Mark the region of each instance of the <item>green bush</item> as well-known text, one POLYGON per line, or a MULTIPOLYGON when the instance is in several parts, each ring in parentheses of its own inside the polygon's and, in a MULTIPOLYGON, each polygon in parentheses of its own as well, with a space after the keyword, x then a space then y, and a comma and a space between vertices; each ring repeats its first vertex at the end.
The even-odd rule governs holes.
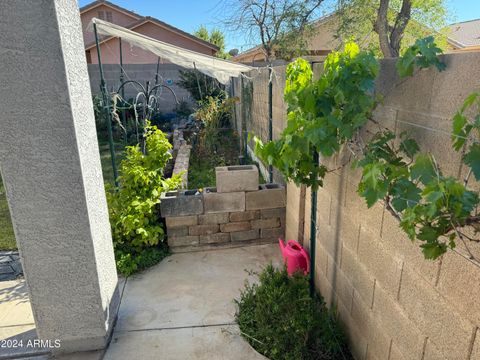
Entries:
POLYGON ((234 104, 238 101, 237 97, 230 98, 216 97, 208 97, 204 100, 198 102, 198 107, 195 113, 197 119, 202 122, 203 126, 199 134, 199 145, 207 150, 213 150, 222 139, 222 131, 231 127, 231 121, 234 109, 234 104))
POLYGON ((179 103, 176 107, 176 113, 178 117, 182 118, 186 118, 191 114, 193 113, 192 107, 190 105, 187 101, 183 100, 179 102, 179 103))
POLYGON ((327 309, 322 299, 318 298, 312 299, 309 294, 309 283, 307 277, 299 273, 289 278, 286 269, 277 270, 270 264, 264 271, 259 274, 259 283, 251 284, 247 282, 239 300, 235 300, 238 306, 236 318, 242 334, 257 351, 272 360, 314 360, 351 359, 351 355, 347 348, 344 335, 335 319, 335 313, 327 309))
POLYGON ((206 75, 202 73, 197 70, 179 70, 179 80, 177 84, 189 92, 194 100, 200 101, 210 96, 214 97, 223 96, 225 93, 223 89, 224 85, 220 84, 216 79, 206 75))
POLYGON ((127 250, 129 249, 123 246, 115 251, 117 268, 119 272, 125 276, 129 276, 136 272, 146 269, 156 264, 169 255, 168 247, 164 243, 160 246, 152 247, 148 247, 139 251, 134 249, 127 250))
POLYGON ((178 188, 181 182, 181 177, 176 175, 169 179, 164 178, 163 171, 171 155, 169 151, 171 147, 164 133, 147 121, 145 129, 145 154, 138 145, 127 147, 125 156, 120 165, 119 188, 115 189, 107 185, 107 198, 109 209, 110 220, 118 270, 126 275, 140 269, 145 262, 149 263, 159 258, 151 248, 157 246, 164 238, 164 230, 158 219, 157 207, 162 193, 178 188))

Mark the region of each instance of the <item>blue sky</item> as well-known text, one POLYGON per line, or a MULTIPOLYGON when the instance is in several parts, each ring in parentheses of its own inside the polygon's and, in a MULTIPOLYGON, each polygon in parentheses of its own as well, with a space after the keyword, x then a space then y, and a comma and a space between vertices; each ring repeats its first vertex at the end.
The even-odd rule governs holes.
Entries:
MULTIPOLYGON (((141 15, 155 17, 163 21, 188 32, 194 32, 200 25, 204 25, 208 28, 212 28, 216 27, 225 30, 221 22, 222 14, 222 0, 110 0, 110 1, 130 10, 134 11, 141 15)), ((448 0, 448 5, 454 22, 470 20, 480 18, 480 0, 448 0)), ((233 48, 237 48, 242 51, 247 49, 255 45, 248 39, 243 38, 241 35, 226 33, 227 50, 233 48)), ((83 6, 91 2, 91 0, 79 0, 79 5, 83 6)))

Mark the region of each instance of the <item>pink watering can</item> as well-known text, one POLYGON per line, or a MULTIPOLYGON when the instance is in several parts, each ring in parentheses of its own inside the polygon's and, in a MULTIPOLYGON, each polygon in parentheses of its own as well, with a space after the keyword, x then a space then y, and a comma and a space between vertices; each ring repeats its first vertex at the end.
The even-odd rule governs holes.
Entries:
POLYGON ((287 271, 290 276, 297 271, 301 270, 305 275, 309 273, 310 269, 310 261, 309 256, 301 245, 297 242, 293 240, 289 240, 285 246, 283 239, 279 239, 279 243, 283 258, 287 266, 287 271))

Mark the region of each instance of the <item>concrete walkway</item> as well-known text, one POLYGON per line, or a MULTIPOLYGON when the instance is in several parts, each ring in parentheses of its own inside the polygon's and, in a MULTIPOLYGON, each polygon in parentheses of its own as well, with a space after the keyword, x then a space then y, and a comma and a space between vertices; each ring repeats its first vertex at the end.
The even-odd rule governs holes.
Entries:
MULTIPOLYGON (((123 295, 117 322, 109 348, 104 352, 73 354, 61 359, 96 360, 100 359, 111 360, 134 359, 191 360, 223 359, 234 360, 257 360, 266 359, 254 351, 239 334, 239 330, 234 322, 235 306, 233 299, 238 297, 245 280, 250 277, 245 270, 259 270, 270 262, 279 265, 281 261, 278 245, 272 244, 229 249, 177 254, 172 255, 156 266, 140 274, 128 278, 123 287, 123 295)), ((31 312, 23 321, 32 328, 31 312)), ((34 360, 52 359, 48 356, 44 355, 30 358, 34 360)), ((4 300, 0 296, 0 311, 4 300)), ((3 322, 0 317, 0 331, 3 322)), ((22 304, 26 307, 24 297, 22 304)), ((11 326, 9 335, 12 336, 11 326)))

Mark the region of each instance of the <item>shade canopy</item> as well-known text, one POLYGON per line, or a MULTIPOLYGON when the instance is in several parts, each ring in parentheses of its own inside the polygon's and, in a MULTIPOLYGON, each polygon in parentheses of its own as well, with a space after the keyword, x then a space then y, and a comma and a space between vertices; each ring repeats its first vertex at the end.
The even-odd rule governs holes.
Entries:
POLYGON ((224 84, 228 83, 230 77, 239 77, 243 72, 247 72, 253 69, 252 67, 217 58, 179 47, 157 40, 122 27, 94 17, 89 25, 88 30, 93 32, 94 25, 95 23, 98 34, 111 36, 120 38, 130 44, 151 52, 158 56, 178 65, 188 69, 196 69, 207 75, 215 78, 220 82, 224 84))

